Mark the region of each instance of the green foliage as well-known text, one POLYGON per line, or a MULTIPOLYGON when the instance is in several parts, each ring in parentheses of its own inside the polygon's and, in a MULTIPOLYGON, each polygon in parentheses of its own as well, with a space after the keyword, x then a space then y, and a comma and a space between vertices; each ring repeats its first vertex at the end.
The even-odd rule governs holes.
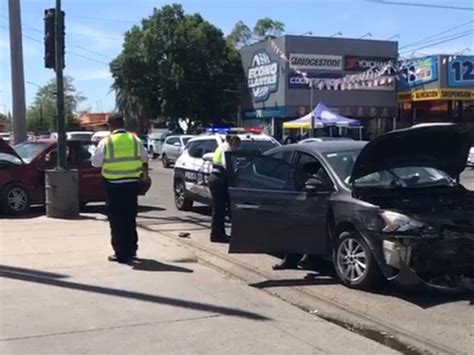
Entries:
POLYGON ((232 47, 228 45, 221 31, 197 14, 185 14, 181 5, 173 4, 154 10, 151 16, 143 20, 140 26, 135 26, 125 34, 125 39, 121 54, 111 62, 110 67, 114 82, 111 88, 115 90, 118 109, 138 123, 140 130, 144 130, 144 121, 163 117, 174 119, 187 117, 192 121, 199 121, 203 123, 219 122, 224 118, 236 115, 239 100, 240 84, 243 74, 240 62, 240 54, 232 47))
POLYGON ((285 26, 282 22, 270 19, 271 18, 262 18, 257 21, 252 31, 250 29, 244 22, 240 21, 236 23, 232 31, 227 37, 228 43, 236 48, 240 48, 254 43, 271 39, 282 35, 285 31, 285 26))
MULTIPOLYGON (((43 132, 56 131, 56 83, 54 79, 51 79, 48 83, 39 89, 36 94, 35 99, 31 106, 28 108, 27 115, 28 130, 37 133, 43 132)), ((65 118, 66 124, 66 129, 69 130, 77 129, 79 125, 76 118, 76 114, 79 104, 86 99, 81 93, 78 93, 73 83, 73 77, 65 76, 64 81, 65 118)))

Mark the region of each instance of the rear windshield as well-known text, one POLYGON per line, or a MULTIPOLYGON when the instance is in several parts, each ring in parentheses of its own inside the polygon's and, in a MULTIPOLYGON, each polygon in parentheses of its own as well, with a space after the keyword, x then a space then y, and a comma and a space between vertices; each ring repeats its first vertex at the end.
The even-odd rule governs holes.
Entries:
POLYGON ((14 148, 18 155, 22 158, 24 162, 29 163, 38 155, 46 149, 50 144, 48 143, 30 143, 27 142, 14 146, 14 148))
POLYGON ((243 140, 239 146, 239 150, 252 151, 256 151, 262 153, 270 149, 274 148, 278 146, 278 144, 272 141, 267 141, 247 140, 249 141, 243 140))

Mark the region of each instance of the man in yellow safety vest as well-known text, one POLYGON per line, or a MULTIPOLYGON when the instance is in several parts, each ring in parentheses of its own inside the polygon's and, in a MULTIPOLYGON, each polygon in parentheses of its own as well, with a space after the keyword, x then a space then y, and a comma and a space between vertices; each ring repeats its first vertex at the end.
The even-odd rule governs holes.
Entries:
POLYGON ((225 232, 225 217, 229 202, 228 186, 226 170, 225 152, 237 150, 241 142, 240 138, 237 136, 227 136, 226 141, 215 150, 213 160, 213 169, 209 179, 208 185, 211 193, 212 201, 212 210, 211 233, 210 238, 211 242, 226 242, 229 238, 225 232))
POLYGON ((111 133, 109 137, 102 139, 92 157, 92 166, 102 168, 102 175, 105 181, 107 197, 108 216, 111 232, 111 243, 115 254, 108 257, 109 261, 117 261, 121 263, 129 263, 135 258, 138 247, 138 238, 136 228, 136 221, 138 202, 139 180, 142 179, 150 183, 148 171, 148 155, 140 139, 134 134, 127 132, 124 127, 124 117, 118 113, 108 117, 108 125, 111 133))

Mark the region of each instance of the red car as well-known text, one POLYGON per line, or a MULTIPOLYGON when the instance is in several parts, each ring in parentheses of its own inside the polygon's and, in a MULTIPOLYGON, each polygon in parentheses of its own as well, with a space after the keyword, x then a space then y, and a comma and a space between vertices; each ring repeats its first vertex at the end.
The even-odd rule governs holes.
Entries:
MULTIPOLYGON (((7 214, 18 215, 27 212, 31 205, 45 204, 45 170, 54 168, 56 164, 56 154, 57 142, 53 140, 28 141, 18 145, 13 148, 0 138, 0 210, 7 214)), ((81 207, 90 202, 105 202, 105 189, 103 185, 100 169, 92 167, 90 161, 92 149, 91 143, 76 141, 68 141, 68 163, 70 167, 79 171, 79 196, 81 207)))

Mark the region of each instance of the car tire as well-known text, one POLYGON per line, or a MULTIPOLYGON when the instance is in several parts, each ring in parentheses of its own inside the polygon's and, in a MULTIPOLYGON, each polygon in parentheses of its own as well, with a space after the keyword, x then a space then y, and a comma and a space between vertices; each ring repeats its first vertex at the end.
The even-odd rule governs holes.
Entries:
POLYGON ((162 163, 164 168, 168 168, 170 167, 170 163, 166 155, 167 154, 163 154, 162 159, 162 163))
POLYGON ((376 287, 380 282, 382 278, 380 270, 375 260, 369 247, 362 237, 354 230, 342 232, 337 239, 333 255, 333 262, 338 277, 346 286, 357 289, 370 289, 376 287))
POLYGON ((26 188, 22 184, 14 183, 5 187, 2 191, 0 195, 0 203, 4 212, 9 215, 20 215, 24 214, 28 212, 30 208, 30 200, 28 192, 26 188))
POLYGON ((189 211, 192 209, 193 205, 193 200, 189 199, 186 195, 186 191, 185 184, 183 180, 180 179, 175 182, 174 187, 175 204, 177 209, 181 211, 189 211))

